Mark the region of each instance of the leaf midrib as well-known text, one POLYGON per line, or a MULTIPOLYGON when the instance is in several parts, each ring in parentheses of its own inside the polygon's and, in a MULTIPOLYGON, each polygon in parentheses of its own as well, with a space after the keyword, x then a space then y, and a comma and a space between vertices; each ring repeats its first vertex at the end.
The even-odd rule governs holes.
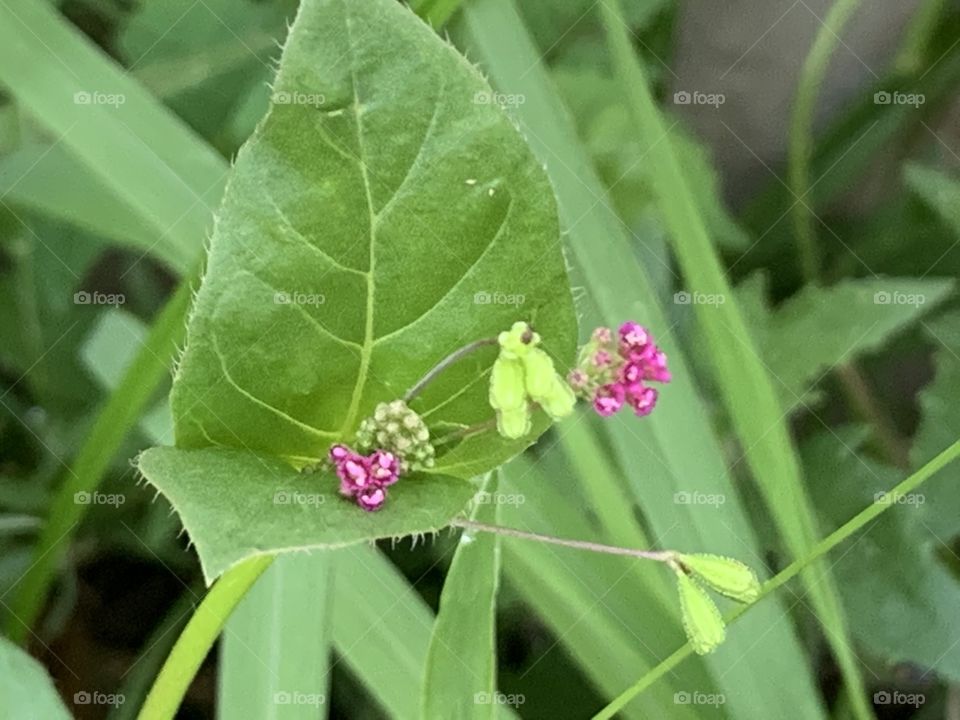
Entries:
POLYGON ((347 0, 342 0, 345 28, 350 59, 350 73, 353 96, 353 108, 357 138, 358 156, 357 161, 359 165, 367 202, 369 233, 369 249, 367 277, 366 312, 364 339, 360 351, 360 366, 349 409, 340 432, 341 436, 345 437, 355 422, 366 381, 373 347, 375 285, 374 280, 376 261, 375 243, 376 235, 376 214, 373 207, 373 198, 365 159, 366 155, 363 138, 363 131, 356 73, 356 62, 351 19, 347 0))

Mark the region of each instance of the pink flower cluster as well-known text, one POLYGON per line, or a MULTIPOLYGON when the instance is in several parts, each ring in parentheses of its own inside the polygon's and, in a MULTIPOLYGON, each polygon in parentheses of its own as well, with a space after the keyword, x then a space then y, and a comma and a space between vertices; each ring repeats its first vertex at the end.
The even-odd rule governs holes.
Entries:
POLYGON ((671 379, 666 356, 654 342, 648 329, 630 320, 622 325, 616 338, 610 328, 602 327, 595 330, 590 341, 582 350, 578 367, 569 374, 568 381, 578 395, 590 400, 598 414, 606 417, 615 414, 626 404, 630 405, 637 416, 645 416, 651 413, 658 398, 658 391, 646 383, 652 381, 666 384, 671 379))
POLYGON ((387 496, 386 487, 395 483, 399 478, 399 465, 397 457, 392 453, 381 450, 377 450, 366 456, 356 452, 346 445, 336 444, 329 450, 329 456, 340 479, 340 491, 342 495, 353 498, 360 507, 367 511, 374 511, 383 506, 387 496))

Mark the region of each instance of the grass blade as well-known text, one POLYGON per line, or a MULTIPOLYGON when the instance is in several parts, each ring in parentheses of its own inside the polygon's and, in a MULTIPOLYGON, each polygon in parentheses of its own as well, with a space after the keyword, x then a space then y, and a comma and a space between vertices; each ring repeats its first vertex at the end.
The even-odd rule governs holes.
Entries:
MULTIPOLYGON (((422 693, 424 718, 492 718, 496 716, 496 668, 497 662, 495 616, 500 567, 500 537, 489 533, 473 533, 464 529, 444 583, 428 653, 422 693)), ((477 503, 471 518, 482 522, 497 524, 499 503, 490 501, 477 503)), ((491 495, 497 492, 497 472, 490 474, 482 489, 491 495)))
MULTIPOLYGON (((650 148, 651 160, 661 168, 660 201, 675 251, 689 286, 696 291, 726 298, 731 301, 716 305, 696 304, 699 321, 710 350, 723 400, 745 450, 747 460, 764 493, 770 511, 793 557, 800 557, 810 550, 818 533, 813 509, 802 482, 801 470, 778 399, 768 372, 757 352, 693 200, 669 140, 650 148)), ((819 565, 804 575, 806 587, 841 668, 858 718, 872 717, 860 668, 850 645, 848 630, 836 586, 827 568, 819 565)), ((663 136, 664 127, 646 81, 644 71, 634 55, 619 10, 619 0, 601 6, 614 63, 638 126, 645 137, 655 139, 663 136)))
POLYGON ((211 221, 213 208, 221 196, 227 168, 225 161, 118 66, 113 63, 78 30, 61 19, 52 5, 24 0, 8 0, 0 5, 0 80, 22 107, 41 120, 62 144, 138 216, 154 235, 158 256, 180 271, 188 271, 201 255, 201 241, 211 221))
POLYGON ((336 592, 333 607, 333 639, 338 653, 392 718, 413 720, 420 717, 420 704, 423 670, 426 661, 434 614, 395 566, 374 547, 358 545, 337 551, 336 592))
POLYGON ((243 718, 251 720, 274 718, 279 715, 288 720, 317 720, 327 713, 329 661, 331 638, 329 593, 334 560, 332 552, 280 555, 238 606, 226 625, 221 651, 217 714, 224 720, 243 718))
MULTIPOLYGON (((586 321, 614 322, 633 317, 645 320, 670 356, 675 375, 655 416, 639 422, 632 418, 610 418, 605 424, 614 451, 634 497, 641 505, 658 542, 684 551, 710 551, 758 562, 760 549, 726 469, 706 411, 645 269, 638 264, 624 227, 610 205, 573 128, 566 110, 553 89, 512 3, 496 0, 476 0, 463 7, 462 26, 470 57, 478 57, 500 90, 525 97, 518 109, 518 122, 541 159, 545 162, 556 190, 569 249, 592 303, 580 307, 586 321), (693 491, 725 499, 723 505, 683 504, 676 494, 693 491)), ((783 622, 785 606, 768 606, 730 637, 721 650, 705 659, 718 688, 726 697, 728 711, 741 717, 763 720, 777 713, 796 718, 823 718, 823 709, 805 657, 792 628, 783 622), (777 688, 767 679, 780 678, 777 688)), ((709 692, 701 683, 680 688, 709 692)))

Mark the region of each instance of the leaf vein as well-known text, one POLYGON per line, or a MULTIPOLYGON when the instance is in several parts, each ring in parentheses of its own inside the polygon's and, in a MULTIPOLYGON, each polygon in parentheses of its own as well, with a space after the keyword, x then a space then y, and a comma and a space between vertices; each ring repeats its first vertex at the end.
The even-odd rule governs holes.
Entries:
POLYGON ((225 357, 220 348, 215 330, 211 335, 214 353, 219 362, 224 379, 240 394, 254 404, 277 415, 316 437, 326 439, 337 438, 338 434, 332 431, 324 431, 316 428, 293 417, 281 410, 258 398, 239 384, 232 376, 227 366, 225 357))
POLYGON ((372 344, 375 346, 387 340, 404 332, 421 321, 436 310, 447 298, 451 296, 480 263, 484 260, 501 237, 504 230, 507 226, 514 204, 514 197, 511 196, 507 209, 497 230, 485 248, 441 297, 429 308, 412 321, 401 327, 375 339, 372 344))
POLYGON ((337 269, 366 277, 368 276, 368 272, 344 264, 335 259, 321 248, 308 240, 294 225, 282 209, 271 195, 269 200, 275 210, 283 223, 298 240, 321 257, 329 264, 337 269))
MULTIPOLYGON (((360 349, 361 345, 353 341, 340 337, 328 329, 318 320, 312 315, 306 311, 300 303, 292 302, 288 303, 277 303, 284 306, 291 307, 295 309, 322 335, 329 338, 334 341, 345 346, 360 349)), ((250 270, 242 268, 240 272, 248 275, 261 284, 276 295, 287 294, 274 286, 250 270)))
POLYGON ((424 151, 433 135, 447 82, 446 77, 442 75, 437 93, 437 97, 431 117, 415 157, 401 181, 389 198, 376 214, 376 220, 379 222, 399 200, 402 196, 406 186, 411 179, 416 176, 417 171, 421 165, 424 151))

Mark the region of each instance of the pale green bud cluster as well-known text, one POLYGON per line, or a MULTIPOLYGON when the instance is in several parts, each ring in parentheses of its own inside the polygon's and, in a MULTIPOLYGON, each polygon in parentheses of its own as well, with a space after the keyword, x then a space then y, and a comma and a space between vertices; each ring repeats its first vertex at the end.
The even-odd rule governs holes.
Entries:
POLYGON ((381 403, 377 405, 372 416, 362 421, 356 436, 356 445, 361 452, 368 453, 378 449, 393 453, 399 459, 401 472, 415 471, 433 467, 435 460, 435 449, 430 440, 430 433, 423 419, 400 399, 387 403, 381 403))
POLYGON ((714 590, 739 602, 746 603, 754 602, 760 595, 760 584, 753 570, 743 563, 733 559, 709 554, 677 554, 670 563, 677 575, 683 624, 694 651, 702 655, 710 652, 722 643, 725 637, 725 625, 718 609, 698 580, 714 590))
POLYGON ((499 434, 509 439, 518 439, 530 433, 532 423, 530 402, 540 405, 552 419, 557 420, 570 415, 573 411, 576 399, 572 390, 556 371, 551 357, 538 346, 541 339, 526 322, 517 322, 508 330, 499 334, 500 353, 492 369, 489 397, 490 404, 497 412, 497 425, 499 434))

